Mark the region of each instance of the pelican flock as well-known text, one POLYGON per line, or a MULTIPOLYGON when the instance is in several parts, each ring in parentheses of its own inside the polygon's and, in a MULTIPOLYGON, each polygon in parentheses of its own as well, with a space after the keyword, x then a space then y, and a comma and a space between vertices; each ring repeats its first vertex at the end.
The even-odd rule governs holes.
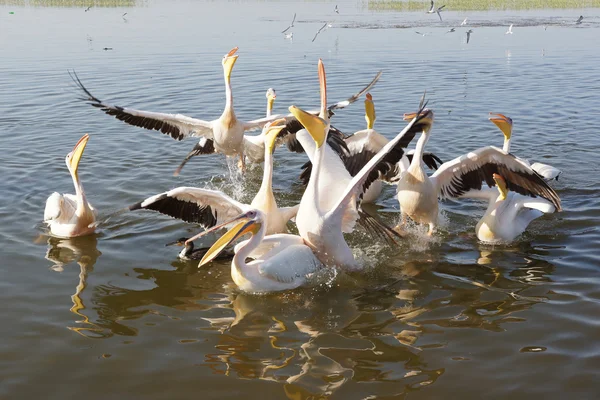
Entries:
MULTIPOLYGON (((375 130, 375 101, 371 92, 381 76, 381 72, 368 84, 346 100, 328 104, 327 81, 324 63, 319 59, 317 65, 319 92, 312 100, 320 104, 319 109, 307 110, 301 105, 288 105, 289 113, 279 114, 272 112, 277 95, 273 87, 266 90, 266 115, 247 121, 239 120, 233 108, 231 73, 238 58, 236 46, 222 58, 226 100, 221 116, 212 120, 202 120, 178 114, 150 112, 105 103, 92 95, 75 73, 70 76, 84 94, 83 99, 93 106, 128 124, 164 133, 179 141, 189 136, 201 138, 176 170, 176 175, 193 156, 217 153, 236 158, 242 171, 248 162, 263 164, 261 184, 251 203, 244 203, 221 191, 206 187, 181 186, 164 190, 126 207, 127 211, 148 210, 201 226, 204 230, 191 238, 183 237, 167 245, 183 246, 178 258, 185 261, 200 260, 199 267, 218 259, 231 259, 231 279, 243 291, 257 293, 288 290, 311 284, 321 271, 334 269, 343 272, 363 271, 367 267, 356 256, 346 236, 360 228, 384 246, 396 247, 408 235, 420 234, 407 228, 409 221, 428 227, 425 235, 433 236, 439 229, 440 200, 468 198, 487 201, 487 208, 474 228, 473 237, 481 242, 501 245, 517 240, 535 218, 562 211, 560 198, 549 182, 559 177, 560 170, 545 164, 531 163, 511 153, 513 120, 504 114, 490 113, 489 118, 505 136, 502 150, 492 145, 471 150, 447 162, 426 150, 434 122, 434 113, 424 95, 417 106, 398 120, 398 134, 383 134, 375 130), (299 203, 280 206, 283 201, 273 189, 273 178, 280 166, 274 165, 275 153, 281 144, 307 158, 300 175, 302 195, 299 203), (352 104, 364 95, 365 127, 348 136, 330 123, 335 112, 352 104), (378 202, 387 185, 393 189, 399 207, 398 224, 390 226, 362 206, 378 202), (194 241, 201 237, 207 238, 224 228, 229 229, 209 247, 194 248, 194 241), (416 137, 415 149, 407 150, 416 137), (253 130, 262 130, 252 136, 248 132, 253 130)), ((94 234, 97 227, 96 211, 87 200, 77 171, 90 135, 84 135, 65 159, 75 187, 75 195, 54 193, 47 199, 44 217, 50 234, 62 238, 94 234)), ((444 6, 436 7, 432 0, 429 12, 440 14, 444 6)), ((284 33, 294 26, 295 14, 292 22, 284 33)))

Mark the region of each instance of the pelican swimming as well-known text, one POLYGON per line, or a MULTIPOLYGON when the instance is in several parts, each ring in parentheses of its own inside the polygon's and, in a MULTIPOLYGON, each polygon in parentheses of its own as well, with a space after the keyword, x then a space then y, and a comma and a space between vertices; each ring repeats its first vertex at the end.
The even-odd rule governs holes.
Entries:
MULTIPOLYGON (((438 219, 438 198, 449 198, 470 197, 474 193, 481 191, 484 182, 490 187, 497 185, 491 175, 496 173, 504 177, 508 182, 508 189, 532 197, 540 196, 548 200, 560 211, 560 199, 554 190, 534 171, 522 160, 498 148, 491 146, 481 148, 442 164, 432 176, 428 177, 424 170, 421 158, 426 144, 430 136, 430 132, 433 122, 433 111, 426 109, 421 120, 423 128, 422 133, 417 143, 413 159, 408 169, 400 174, 397 190, 397 196, 401 210, 400 229, 406 222, 408 216, 417 223, 429 225, 428 235, 432 235, 437 225, 438 219)), ((414 114, 405 114, 404 118, 408 120, 416 118, 414 114)))
POLYGON ((327 103, 325 70, 322 61, 318 61, 321 95, 321 118, 294 106, 289 109, 306 129, 298 132, 297 137, 304 147, 313 164, 309 181, 301 200, 296 222, 300 235, 313 250, 323 264, 331 266, 335 265, 349 270, 361 269, 361 265, 355 260, 351 250, 344 239, 343 232, 351 232, 359 215, 357 204, 366 184, 378 177, 369 174, 398 143, 420 117, 420 113, 409 123, 405 129, 379 151, 355 176, 351 177, 338 156, 330 150, 325 141, 329 128, 329 119, 324 109, 327 103))
MULTIPOLYGON (((503 150, 508 153, 510 153, 511 146, 513 122, 512 119, 502 114, 496 113, 489 113, 489 120, 495 124, 500 129, 504 136, 503 150)), ((530 165, 530 167, 548 181, 553 180, 558 180, 559 175, 563 172, 559 169, 546 164, 536 162, 530 165)), ((529 165, 529 160, 522 160, 525 162, 529 165)))
MULTIPOLYGON (((377 132, 374 128, 374 123, 376 119, 375 105, 371 94, 367 92, 365 102, 365 119, 367 123, 367 128, 356 132, 352 135, 344 139, 349 152, 339 155, 351 176, 356 175, 365 164, 389 142, 389 139, 377 132)), ((391 152, 385 159, 390 175, 389 177, 381 175, 381 179, 374 180, 363 194, 362 203, 371 203, 375 202, 381 193, 383 188, 382 179, 393 182, 395 177, 398 173, 407 169, 413 156, 414 151, 405 152, 403 150, 400 152, 391 152)), ((423 155, 423 160, 428 167, 432 169, 437 169, 437 163, 442 164, 442 160, 434 154, 426 152, 423 155)), ((304 185, 307 185, 310 177, 312 166, 310 161, 302 166, 303 171, 300 177, 304 185)), ((381 166, 378 171, 383 173, 383 166, 381 166)))
POLYGON ((79 164, 85 148, 89 139, 89 135, 85 134, 77 143, 72 151, 66 155, 65 161, 74 183, 76 194, 60 194, 56 192, 52 193, 47 200, 44 213, 44 221, 50 228, 51 234, 60 237, 67 238, 86 235, 93 233, 95 229, 95 225, 89 226, 96 221, 96 211, 87 200, 82 184, 79 178, 78 171, 79 164))
POLYGON ((198 223, 208 228, 212 227, 251 209, 259 209, 266 214, 265 227, 267 234, 287 232, 287 222, 296 215, 299 206, 278 208, 272 189, 273 159, 272 154, 278 134, 284 127, 285 119, 280 119, 268 124, 263 128, 265 139, 265 160, 262 184, 251 204, 243 204, 233 199, 220 191, 190 187, 180 187, 150 197, 129 207, 129 210, 146 209, 153 210, 187 222, 198 223))
POLYGON ((490 202, 484 215, 478 223, 476 227, 476 233, 479 240, 489 243, 507 243, 512 241, 526 230, 530 222, 546 213, 553 213, 556 209, 552 203, 544 199, 538 198, 533 198, 509 191, 507 183, 503 177, 495 173, 491 175, 497 187, 497 191, 493 190, 480 191, 470 197, 486 199, 490 202))
MULTIPOLYGON (((266 236, 266 217, 264 213, 256 209, 252 209, 224 223, 228 225, 235 223, 233 227, 213 244, 199 263, 200 267, 213 260, 226 247, 239 238, 247 234, 251 234, 251 238, 235 245, 235 254, 231 263, 231 275, 234 282, 242 291, 253 293, 262 293, 294 289, 307 283, 311 275, 319 271, 323 266, 311 249, 300 236, 288 234, 277 234, 266 236), (247 263, 247 258, 253 258, 247 263)), ((188 240, 191 241, 213 230, 208 230, 188 240)))
MULTIPOLYGON (((170 243, 166 244, 166 246, 170 246, 175 245, 184 247, 179 254, 178 257, 183 260, 199 260, 203 258, 206 253, 209 249, 209 247, 199 248, 194 248, 193 241, 189 241, 187 237, 182 237, 175 241, 170 243)), ((227 259, 233 257, 234 253, 232 249, 224 249, 218 255, 217 259, 227 259)))
POLYGON ((230 79, 232 70, 238 57, 235 53, 239 49, 235 47, 226 54, 222 60, 226 93, 226 102, 225 107, 220 117, 211 121, 207 121, 189 117, 179 114, 171 114, 150 112, 112 105, 103 102, 91 94, 83 85, 76 74, 72 77, 75 82, 84 92, 88 96, 84 99, 95 107, 99 108, 107 114, 112 115, 128 124, 152 130, 156 130, 169 135, 177 141, 189 136, 198 137, 212 141, 213 151, 228 156, 240 158, 239 165, 241 169, 245 170, 245 155, 254 161, 248 153, 246 147, 248 143, 243 132, 254 129, 258 129, 265 125, 271 119, 265 118, 245 122, 238 119, 233 109, 233 97, 230 79))

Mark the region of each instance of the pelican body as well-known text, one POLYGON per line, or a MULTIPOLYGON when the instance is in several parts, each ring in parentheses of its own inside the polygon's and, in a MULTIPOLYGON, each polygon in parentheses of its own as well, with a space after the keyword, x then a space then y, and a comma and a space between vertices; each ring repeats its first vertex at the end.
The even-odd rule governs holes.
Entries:
POLYGON ((86 133, 78 142, 72 151, 66 156, 65 161, 72 178, 75 188, 76 195, 68 194, 60 194, 56 192, 52 193, 47 200, 44 213, 44 222, 49 226, 51 234, 58 237, 67 238, 92 234, 95 230, 95 226, 89 226, 96 221, 96 211, 87 200, 83 187, 78 175, 78 167, 85 148, 90 136, 86 133))
POLYGON ((488 197, 489 203, 488 207, 484 215, 478 223, 476 227, 476 233, 479 240, 488 243, 507 243, 512 241, 525 231, 530 222, 546 213, 552 213, 556 210, 552 203, 543 199, 534 199, 520 195, 516 193, 508 191, 505 179, 497 174, 493 174, 493 178, 497 185, 498 190, 497 195, 489 191, 484 192, 483 198, 488 197))
MULTIPOLYGON (((234 282, 242 291, 253 293, 264 293, 294 289, 307 283, 311 275, 319 270, 323 266, 309 246, 306 245, 301 237, 288 234, 279 234, 266 236, 265 214, 258 210, 250 210, 224 224, 236 224, 212 245, 199 264, 199 268, 212 260, 228 245, 239 238, 247 234, 252 234, 251 238, 242 242, 235 246, 235 253, 231 265, 231 275, 234 282), (247 262, 248 257, 253 259, 247 262)), ((187 241, 194 240, 210 231, 206 231, 187 241)), ((211 231, 220 227, 216 226, 211 231)))

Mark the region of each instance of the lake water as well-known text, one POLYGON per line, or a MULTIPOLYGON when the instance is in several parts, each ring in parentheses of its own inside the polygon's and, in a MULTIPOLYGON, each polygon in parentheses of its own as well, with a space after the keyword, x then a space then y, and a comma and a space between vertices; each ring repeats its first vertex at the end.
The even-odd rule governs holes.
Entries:
MULTIPOLYGON (((358 2, 339 3, 340 15, 334 14, 334 2, 229 2, 149 1, 131 7, 53 8, 0 3, 0 132, 2 151, 0 167, 0 235, 1 239, 0 296, 3 320, 0 339, 0 398, 75 398, 213 399, 234 398, 262 399, 489 398, 596 398, 600 390, 600 187, 599 148, 600 94, 599 10, 540 10, 533 12, 443 13, 444 21, 424 13, 371 13, 358 2), (262 166, 252 167, 244 179, 232 176, 222 155, 195 157, 176 179, 171 173, 196 140, 177 142, 161 134, 127 125, 83 103, 66 70, 75 69, 92 93, 105 101, 151 111, 177 112, 205 119, 217 118, 225 104, 220 59, 233 46, 240 47, 232 78, 237 116, 248 120, 264 115, 266 88, 277 89, 276 112, 284 113, 291 104, 307 107, 318 106, 317 59, 325 60, 330 100, 345 98, 383 69, 383 76, 372 92, 377 110, 376 128, 390 138, 403 128, 402 113, 414 111, 424 90, 437 117, 428 148, 447 161, 481 145, 502 145, 502 134, 486 119, 490 111, 507 114, 515 121, 513 152, 522 158, 549 163, 564 170, 556 186, 565 211, 536 220, 519 240, 506 247, 479 244, 473 229, 486 206, 473 202, 442 202, 445 225, 430 241, 417 232, 395 249, 378 243, 359 230, 347 238, 368 271, 357 275, 340 274, 326 286, 267 296, 240 294, 231 280, 228 261, 197 269, 197 263, 177 260, 178 248, 163 246, 176 238, 197 233, 200 228, 149 212, 126 213, 112 219, 97 235, 69 240, 51 239, 41 222, 46 198, 52 191, 74 192, 63 158, 85 132, 92 135, 79 170, 89 201, 104 214, 179 185, 219 188, 243 200, 251 199, 259 185, 262 166), (298 13, 293 43, 281 37, 294 12, 298 13), (460 22, 467 16, 474 31, 469 45, 460 22), (334 23, 312 43, 313 34, 326 20, 334 23), (585 14, 584 25, 573 24, 579 14, 585 14), (503 34, 512 22, 514 35, 503 34)), ((295 179, 305 158, 281 148, 275 153, 275 190, 280 204, 293 205, 303 194, 295 179)), ((364 128, 362 100, 336 115, 333 124, 348 133, 364 128)), ((380 200, 379 216, 391 225, 397 221, 397 203, 390 185, 380 200)))

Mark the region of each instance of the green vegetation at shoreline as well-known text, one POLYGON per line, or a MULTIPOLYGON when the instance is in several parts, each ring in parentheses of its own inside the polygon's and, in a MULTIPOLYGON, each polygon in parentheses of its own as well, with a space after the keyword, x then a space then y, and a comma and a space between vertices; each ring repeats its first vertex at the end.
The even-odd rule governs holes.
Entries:
MULTIPOLYGON (((518 10, 541 9, 567 9, 590 8, 600 8, 600 0, 448 0, 444 1, 438 1, 440 5, 445 4, 447 10, 466 11, 518 10)), ((368 10, 375 11, 421 11, 429 9, 430 3, 425 0, 420 1, 408 0, 367 0, 364 5, 368 10)))

